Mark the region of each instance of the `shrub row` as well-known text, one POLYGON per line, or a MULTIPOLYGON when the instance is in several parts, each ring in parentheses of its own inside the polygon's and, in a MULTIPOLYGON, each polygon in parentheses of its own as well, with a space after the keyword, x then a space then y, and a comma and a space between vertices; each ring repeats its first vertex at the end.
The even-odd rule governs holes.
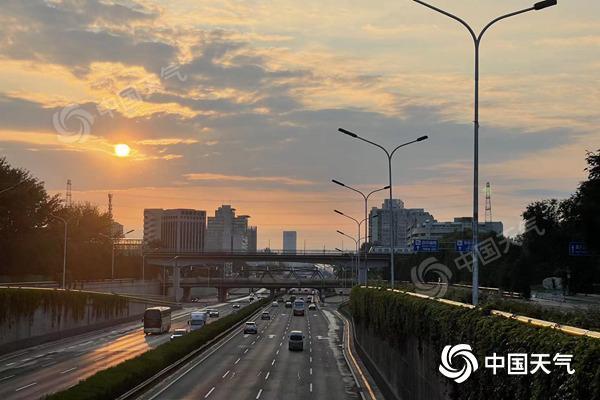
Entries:
POLYGON ((41 308, 47 313, 51 314, 53 323, 60 323, 60 319, 65 315, 69 315, 76 320, 82 320, 85 315, 86 307, 89 307, 93 317, 98 316, 108 317, 119 316, 128 311, 128 299, 117 295, 53 289, 0 288, 0 324, 11 324, 21 317, 32 319, 36 310, 41 308))
MULTIPOLYGON (((590 306, 587 310, 575 309, 562 309, 555 307, 543 307, 528 300, 516 300, 503 298, 486 291, 481 291, 479 301, 482 307, 504 311, 566 325, 576 326, 585 329, 600 330, 600 306, 590 306)), ((448 299, 466 303, 471 303, 472 293, 470 288, 450 287, 443 297, 448 299)), ((418 292, 417 288, 411 283, 402 283, 397 286, 402 290, 418 292)))
POLYGON ((237 323, 242 321, 268 303, 269 299, 263 299, 241 309, 237 312, 219 319, 174 341, 165 343, 132 359, 123 362, 113 367, 103 370, 80 382, 76 385, 64 391, 48 396, 48 400, 103 400, 116 398, 153 376, 163 369, 206 343, 237 323))
MULTIPOLYGON (((463 343, 470 344, 479 362, 480 369, 465 382, 460 385, 448 380, 452 384, 451 399, 513 399, 566 400, 600 399, 600 341, 592 338, 571 336, 548 328, 538 328, 515 321, 491 315, 482 309, 467 309, 390 291, 354 287, 351 296, 351 311, 356 324, 360 325, 398 349, 407 337, 416 337, 420 344, 426 344, 434 349, 436 354, 441 354, 443 346, 463 343), (509 353, 550 354, 552 358, 557 353, 573 355, 572 367, 577 371, 572 375, 568 374, 565 367, 551 366, 551 374, 546 374, 540 371, 532 375, 508 375, 503 371, 494 376, 491 369, 484 368, 484 358, 493 354, 505 355, 509 353)), ((439 365, 439 359, 427 360, 429 365, 439 365)))

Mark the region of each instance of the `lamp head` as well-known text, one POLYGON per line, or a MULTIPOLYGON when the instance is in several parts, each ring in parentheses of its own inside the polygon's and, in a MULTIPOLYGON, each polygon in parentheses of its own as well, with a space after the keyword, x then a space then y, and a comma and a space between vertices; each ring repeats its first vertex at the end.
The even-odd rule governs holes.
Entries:
POLYGON ((557 5, 557 0, 545 0, 535 3, 534 6, 533 6, 535 10, 541 10, 545 8, 557 5))
POLYGON ((331 181, 336 184, 341 186, 345 186, 345 184, 341 182, 334 179, 331 180, 331 181))
POLYGON ((358 135, 345 129, 341 128, 339 128, 338 131, 339 131, 354 138, 358 137, 358 135))
POLYGON ((417 142, 418 142, 428 139, 428 137, 429 136, 425 135, 423 136, 422 136, 418 138, 417 137, 417 142))

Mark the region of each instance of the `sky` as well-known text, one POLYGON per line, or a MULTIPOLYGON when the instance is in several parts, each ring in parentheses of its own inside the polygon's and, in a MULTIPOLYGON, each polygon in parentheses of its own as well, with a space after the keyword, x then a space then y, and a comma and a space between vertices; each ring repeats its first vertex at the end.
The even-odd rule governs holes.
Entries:
MULTIPOLYGON (((112 193, 115 219, 134 231, 129 237, 142 237, 144 208, 203 208, 211 216, 220 204, 230 204, 258 226, 259 247, 281 248, 282 230, 298 230, 299 248, 350 247, 349 238, 343 243, 336 230, 355 233, 356 225, 333 212, 334 207, 357 218, 362 217, 364 204, 357 194, 329 182, 335 178, 366 192, 387 185, 387 162, 382 151, 336 131, 341 126, 389 148, 426 134, 430 139, 399 150, 393 159, 394 195, 411 208, 426 208, 439 222, 472 214, 473 104, 473 44, 466 30, 459 23, 409 0, 379 2, 327 0, 312 1, 120 0, 0 0, 0 153, 14 166, 25 168, 45 182, 48 192, 64 195, 67 178, 72 180, 73 201, 89 201, 106 210, 108 193, 112 193), (129 157, 116 157, 112 148, 122 142, 132 148, 129 157)), ((559 6, 503 20, 487 32, 481 44, 480 142, 480 213, 483 217, 485 182, 491 182, 493 218, 504 222, 506 234, 519 232, 523 208, 536 199, 568 197, 585 177, 585 153, 600 148, 600 3, 596 0, 559 0, 559 6)), ((477 30, 498 15, 532 6, 528 0, 431 0, 432 4, 461 16, 477 30)), ((375 196, 368 206, 378 206, 385 195, 375 196)))

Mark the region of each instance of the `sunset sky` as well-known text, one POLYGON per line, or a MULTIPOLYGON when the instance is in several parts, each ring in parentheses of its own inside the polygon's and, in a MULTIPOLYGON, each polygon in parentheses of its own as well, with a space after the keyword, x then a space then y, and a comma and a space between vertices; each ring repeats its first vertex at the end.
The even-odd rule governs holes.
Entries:
MULTIPOLYGON (((0 16, 0 152, 12 165, 29 169, 53 193, 64 193, 67 178, 73 181, 73 200, 93 202, 105 210, 109 191, 114 194, 114 217, 141 238, 144 208, 198 208, 212 215, 219 204, 231 204, 258 226, 259 247, 281 248, 281 230, 298 230, 300 248, 341 247, 336 228, 355 233, 355 227, 331 211, 335 208, 359 217, 363 206, 358 196, 329 182, 332 178, 368 190, 387 185, 387 164, 380 151, 336 131, 342 126, 390 147, 427 133, 429 140, 401 150, 394 159, 395 193, 408 207, 425 208, 441 221, 471 214, 473 47, 466 30, 453 21, 411 1, 230 1, 208 0, 104 1, 2 0, 0 16), (132 148, 129 157, 115 157, 114 146, 122 142, 132 148)), ((491 181, 494 219, 503 221, 508 234, 516 233, 523 208, 534 199, 569 196, 585 176, 585 152, 600 148, 600 2, 596 0, 559 0, 559 6, 505 20, 490 30, 482 44, 481 116, 481 216, 483 212, 485 181, 491 181)), ((530 0, 430 0, 433 4, 460 15, 478 28, 499 15, 532 5, 530 0)), ((384 194, 371 203, 381 203, 384 194)))

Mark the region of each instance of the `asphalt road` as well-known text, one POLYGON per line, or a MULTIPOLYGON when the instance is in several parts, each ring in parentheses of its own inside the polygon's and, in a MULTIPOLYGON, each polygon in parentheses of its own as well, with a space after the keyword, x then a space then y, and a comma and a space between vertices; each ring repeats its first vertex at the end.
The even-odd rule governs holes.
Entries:
MULTIPOLYGON (((36 399, 69 387, 81 380, 97 372, 134 357, 169 340, 171 334, 144 336, 141 322, 129 323, 36 346, 0 356, 0 392, 3 396, 3 400, 36 399)), ((187 327, 190 312, 201 308, 197 306, 173 311, 171 330, 187 327)), ((220 309, 220 318, 232 312, 231 303, 213 303, 210 307, 220 309)), ((209 323, 216 319, 211 317, 209 323)), ((233 300, 241 301, 246 298, 233 300)))
POLYGON ((254 400, 271 399, 275 400, 286 399, 358 399, 356 384, 346 364, 341 351, 341 323, 328 308, 333 309, 333 305, 308 312, 304 317, 292 316, 292 310, 284 308, 281 302, 278 308, 266 307, 272 316, 271 320, 255 319, 259 329, 258 334, 243 334, 241 329, 227 337, 213 348, 191 361, 175 374, 159 384, 141 397, 146 400, 165 399, 204 399, 215 400, 250 399, 254 400), (302 330, 306 337, 304 351, 288 351, 288 336, 291 330, 302 330))

